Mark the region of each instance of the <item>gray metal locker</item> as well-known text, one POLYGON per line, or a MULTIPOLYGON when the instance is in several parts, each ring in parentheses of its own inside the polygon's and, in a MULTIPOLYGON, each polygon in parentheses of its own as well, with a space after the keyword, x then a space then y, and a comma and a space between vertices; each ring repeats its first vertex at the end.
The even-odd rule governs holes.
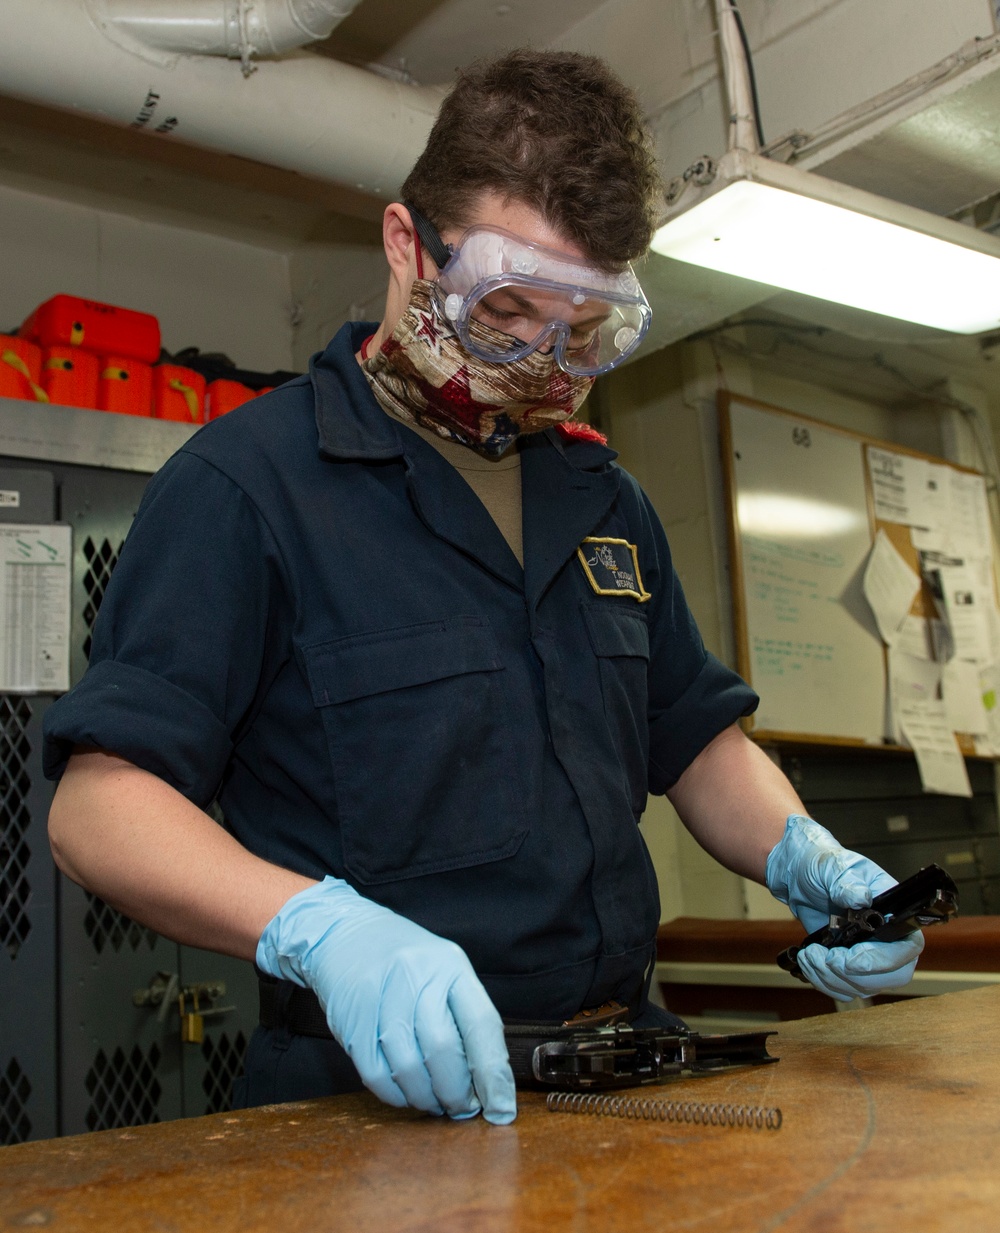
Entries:
MULTIPOLYGON (((135 922, 56 872, 44 829, 53 787, 40 774, 41 720, 51 697, 0 696, 0 1145, 56 1135, 131 1126, 226 1109, 233 1080, 239 1073, 257 1014, 256 983, 250 964, 173 943, 135 922), (177 1005, 134 1005, 134 996, 151 987, 161 991, 175 978, 175 984, 217 982, 227 990, 214 1005, 232 1008, 206 1018, 204 1039, 196 1044, 181 1043, 177 1005)), ((192 433, 183 425, 0 399, 0 478, 7 467, 22 485, 44 485, 47 474, 50 505, 43 517, 36 506, 29 521, 63 520, 73 528, 71 682, 78 681, 86 666, 94 620, 149 475, 192 433)))
POLYGON ((842 844, 865 854, 901 881, 932 861, 944 867, 958 884, 960 912, 965 915, 1000 914, 1000 843, 993 762, 983 759, 966 760, 973 795, 970 799, 923 793, 914 758, 897 752, 840 750, 782 752, 781 765, 813 816, 834 833, 842 844))
MULTIPOLYGON (((41 726, 50 697, 0 692, 0 992, 0 1146, 58 1133, 56 1022, 57 992, 56 881, 44 827, 52 791, 41 772, 41 726)), ((49 523, 56 515, 55 482, 51 471, 24 466, 0 467, 0 490, 4 495, 0 521, 10 523, 49 523)))
POLYGON ((41 721, 50 699, 0 693, 0 1146, 57 1134, 56 1006, 57 1002, 56 883, 44 828, 52 789, 41 775, 41 721))

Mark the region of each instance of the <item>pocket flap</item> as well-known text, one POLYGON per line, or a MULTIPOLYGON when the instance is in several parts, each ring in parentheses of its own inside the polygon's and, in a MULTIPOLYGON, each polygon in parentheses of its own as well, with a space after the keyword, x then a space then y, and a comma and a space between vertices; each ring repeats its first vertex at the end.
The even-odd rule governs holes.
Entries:
POLYGON ((448 619, 349 637, 303 648, 314 705, 324 706, 426 683, 470 672, 498 670, 502 667, 494 634, 487 623, 478 617, 456 617, 448 619))
POLYGON ((593 650, 598 657, 628 657, 649 658, 649 636, 646 615, 632 607, 625 607, 611 599, 605 602, 583 604, 584 616, 593 650))

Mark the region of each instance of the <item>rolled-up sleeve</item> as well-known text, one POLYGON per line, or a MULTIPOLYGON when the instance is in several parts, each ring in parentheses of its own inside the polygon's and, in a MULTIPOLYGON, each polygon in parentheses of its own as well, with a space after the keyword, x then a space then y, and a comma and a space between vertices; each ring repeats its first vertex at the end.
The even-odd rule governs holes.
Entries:
POLYGON ((673 565, 667 538, 652 506, 641 492, 645 560, 655 562, 657 583, 652 588, 649 617, 650 638, 649 689, 649 792, 663 795, 715 736, 758 706, 759 698, 745 681, 706 650, 673 565))
POLYGON ((687 689, 669 706, 650 717, 650 741, 649 784, 651 792, 662 794, 674 784, 683 772, 714 737, 741 717, 750 714, 758 705, 758 697, 739 675, 728 668, 710 653, 705 652, 702 666, 687 689))
POLYGON ((44 728, 43 768, 48 778, 59 778, 75 745, 94 746, 113 752, 161 778, 199 805, 207 805, 215 794, 240 731, 253 709, 267 666, 267 633, 283 583, 283 566, 269 530, 260 513, 239 486, 204 459, 181 450, 150 482, 106 591, 94 629, 89 669, 80 682, 47 710, 44 728))

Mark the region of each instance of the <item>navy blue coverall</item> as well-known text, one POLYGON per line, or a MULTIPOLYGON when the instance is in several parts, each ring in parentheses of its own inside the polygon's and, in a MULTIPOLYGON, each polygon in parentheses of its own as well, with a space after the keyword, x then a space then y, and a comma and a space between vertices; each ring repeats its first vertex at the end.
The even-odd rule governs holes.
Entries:
MULTIPOLYGON (((202 808, 217 798, 231 832, 251 853, 310 877, 343 877, 365 896, 460 944, 504 1018, 559 1020, 609 999, 634 1000, 653 957, 659 912, 655 875, 637 824, 648 794, 667 790, 711 739, 757 704, 752 689, 705 650, 674 571, 662 526, 642 490, 604 445, 548 431, 521 439, 524 570, 472 489, 436 450, 382 411, 354 357, 371 324, 345 325, 304 376, 204 427, 151 480, 102 603, 86 677, 46 713, 46 772, 58 777, 75 743, 107 749, 165 780, 202 808)), ((251 1103, 316 1095, 358 1084, 339 1059, 317 1074, 316 1050, 334 1042, 296 1041, 304 1065, 280 1065, 260 1029, 251 1048, 243 1097, 251 1103)))

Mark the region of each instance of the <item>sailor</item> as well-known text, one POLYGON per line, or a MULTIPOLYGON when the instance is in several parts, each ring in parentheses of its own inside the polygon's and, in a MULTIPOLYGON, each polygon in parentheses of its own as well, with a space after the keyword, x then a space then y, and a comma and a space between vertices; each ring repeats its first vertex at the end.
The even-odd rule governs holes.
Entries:
MULTIPOLYGON (((656 878, 638 826, 649 792, 667 795, 694 836, 731 870, 766 883, 813 930, 836 905, 862 906, 893 880, 808 819, 790 783, 736 725, 757 703, 752 690, 702 646, 654 507, 598 434, 574 417, 596 378, 632 356, 649 327, 650 309, 630 263, 646 251, 659 207, 656 165, 635 97, 597 58, 523 49, 462 73, 400 195, 383 214, 389 290, 381 323, 347 323, 302 377, 202 428, 151 481, 102 604, 86 677, 47 712, 47 773, 60 779, 49 821, 53 850, 65 873, 130 916, 175 940, 257 962, 263 1014, 235 1100, 255 1104, 369 1088, 387 1103, 508 1123, 517 1108, 501 1020, 559 1022, 615 1002, 640 1026, 675 1022, 647 998, 659 913, 656 878), (218 801, 224 827, 205 811, 218 801)), ((838 952, 809 948, 800 964, 819 987, 843 998, 906 982, 921 944, 920 936, 838 952)))

